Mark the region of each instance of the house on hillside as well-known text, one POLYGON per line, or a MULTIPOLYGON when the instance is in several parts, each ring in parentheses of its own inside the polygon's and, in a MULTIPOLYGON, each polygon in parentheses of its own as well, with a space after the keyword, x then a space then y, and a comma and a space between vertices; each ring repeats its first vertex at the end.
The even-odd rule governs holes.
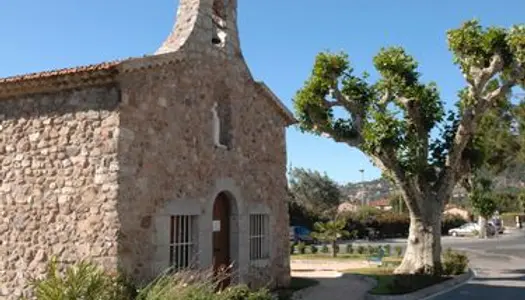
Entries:
POLYGON ((443 215, 455 216, 463 218, 465 221, 469 221, 472 219, 471 212, 467 210, 452 204, 447 204, 443 212, 443 215))
POLYGON ((285 128, 295 122, 293 116, 265 84, 254 80, 242 55, 237 27, 237 1, 203 0, 180 0, 176 23, 170 35, 155 54, 144 57, 0 79, 0 208, 3 218, 0 228, 0 255, 2 259, 0 299, 16 299, 27 291, 28 278, 43 273, 50 257, 56 254, 59 261, 69 263, 88 258, 111 270, 121 267, 138 283, 147 282, 169 267, 179 269, 188 267, 203 268, 233 265, 231 281, 255 285, 286 286, 290 279, 288 232, 285 128))
POLYGON ((388 211, 392 210, 392 205, 390 204, 390 200, 387 198, 381 198, 383 199, 379 199, 371 201, 370 200, 369 206, 377 208, 381 210, 388 211))
POLYGON ((360 206, 361 205, 357 204, 354 202, 347 201, 340 204, 339 205, 337 209, 338 214, 339 213, 352 212, 356 212, 359 210, 360 206))

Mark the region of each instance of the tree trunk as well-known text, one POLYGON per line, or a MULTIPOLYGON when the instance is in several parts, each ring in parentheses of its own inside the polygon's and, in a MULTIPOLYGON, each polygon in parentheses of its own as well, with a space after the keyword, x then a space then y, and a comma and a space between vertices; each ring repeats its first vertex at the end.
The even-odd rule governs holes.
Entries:
MULTIPOLYGON (((409 236, 405 253, 401 264, 394 271, 395 274, 407 274, 432 273, 439 272, 441 268, 441 216, 442 212, 439 205, 435 205, 434 209, 427 209, 427 214, 416 214, 413 212, 410 213, 410 219, 409 236)), ((429 206, 431 204, 425 203, 429 206)))
POLYGON ((337 255, 337 251, 336 247, 337 247, 336 241, 332 241, 332 257, 336 257, 337 255))
POLYGON ((484 217, 480 216, 478 216, 479 234, 478 234, 480 239, 486 239, 487 237, 487 219, 484 217))

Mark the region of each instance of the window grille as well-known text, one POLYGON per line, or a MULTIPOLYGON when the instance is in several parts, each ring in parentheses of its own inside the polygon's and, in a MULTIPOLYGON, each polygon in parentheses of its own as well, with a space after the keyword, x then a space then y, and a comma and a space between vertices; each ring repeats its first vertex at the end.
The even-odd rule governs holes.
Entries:
POLYGON ((254 214, 250 216, 250 259, 253 260, 265 259, 269 258, 269 219, 268 215, 260 214, 254 214))
POLYGON ((173 215, 170 220, 170 241, 169 248, 170 246, 169 256, 170 266, 175 270, 179 270, 187 268, 191 268, 194 264, 195 255, 197 250, 196 243, 196 216, 188 215, 173 215))

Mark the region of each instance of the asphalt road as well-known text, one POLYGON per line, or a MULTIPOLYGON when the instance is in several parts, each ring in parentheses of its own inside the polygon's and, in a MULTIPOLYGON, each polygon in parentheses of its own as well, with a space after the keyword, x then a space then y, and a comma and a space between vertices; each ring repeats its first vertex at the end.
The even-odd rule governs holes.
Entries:
POLYGON ((454 248, 460 248, 468 251, 471 264, 476 274, 475 278, 463 285, 453 290, 428 299, 429 300, 459 300, 465 299, 488 300, 525 299, 525 232, 516 232, 507 236, 497 239, 481 241, 456 241, 452 242, 454 248))
MULTIPOLYGON (((450 248, 467 251, 472 267, 476 274, 475 278, 455 289, 424 300, 461 300, 465 299, 488 300, 504 300, 525 299, 525 229, 511 231, 499 236, 483 240, 473 237, 454 237, 446 236, 442 237, 442 243, 443 249, 450 248)), ((407 239, 390 239, 377 241, 354 241, 353 245, 383 245, 388 244, 392 247, 398 246, 405 247, 407 239)))

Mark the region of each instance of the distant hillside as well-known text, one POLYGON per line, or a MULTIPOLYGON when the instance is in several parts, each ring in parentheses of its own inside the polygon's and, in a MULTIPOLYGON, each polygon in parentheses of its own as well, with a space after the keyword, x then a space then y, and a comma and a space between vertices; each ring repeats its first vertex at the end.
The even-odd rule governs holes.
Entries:
MULTIPOLYGON (((375 179, 377 180, 368 181, 361 183, 349 183, 340 187, 347 201, 355 201, 360 202, 362 198, 367 202, 388 197, 397 189, 384 179, 375 179)), ((525 188, 525 164, 522 164, 508 169, 495 178, 494 182, 496 190, 508 190, 525 188)), ((466 196, 465 190, 458 186, 453 193, 453 198, 458 201, 466 196)))

